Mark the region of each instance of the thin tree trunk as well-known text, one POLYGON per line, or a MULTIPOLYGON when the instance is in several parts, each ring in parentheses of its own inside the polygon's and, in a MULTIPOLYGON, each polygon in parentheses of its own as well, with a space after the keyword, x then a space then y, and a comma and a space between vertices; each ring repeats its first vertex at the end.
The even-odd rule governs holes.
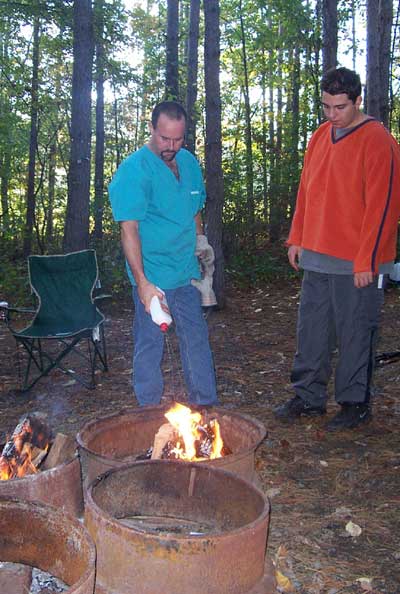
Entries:
POLYGON ((48 185, 48 204, 45 237, 47 249, 53 240, 53 218, 55 194, 56 170, 57 139, 56 136, 50 146, 49 153, 48 185))
POLYGON ((246 183, 247 205, 247 220, 250 242, 254 248, 256 241, 255 230, 255 215, 254 194, 253 171, 252 137, 251 120, 251 113, 249 89, 248 69, 247 62, 247 54, 243 14, 242 0, 239 0, 239 16, 241 35, 242 59, 244 78, 244 85, 243 89, 244 93, 245 109, 245 133, 246 155, 246 183))
POLYGON ((380 0, 380 47, 379 53, 380 67, 380 94, 379 103, 380 119, 387 128, 389 124, 389 90, 390 86, 389 82, 391 57, 391 42, 393 18, 393 0, 380 0))
POLYGON ((292 85, 291 119, 292 117, 290 156, 291 154, 290 165, 290 179, 288 196, 289 194, 289 215, 293 214, 296 199, 298 182, 299 180, 299 155, 298 151, 299 141, 299 119, 300 121, 299 112, 300 76, 300 50, 298 46, 294 50, 294 55, 291 87, 292 85))
POLYGON ((114 138, 116 161, 115 166, 115 170, 118 169, 121 162, 121 150, 119 142, 119 125, 118 100, 115 87, 113 87, 113 124, 114 138))
POLYGON ((199 29, 200 11, 200 0, 191 0, 190 5, 190 21, 188 41, 187 76, 186 107, 188 118, 186 133, 186 147, 193 153, 195 153, 196 135, 196 118, 195 106, 197 98, 198 52, 199 29))
POLYGON ((322 10, 323 14, 322 18, 323 26, 323 44, 322 42, 323 49, 322 53, 323 55, 323 70, 324 74, 328 70, 336 67, 337 63, 338 31, 337 6, 339 0, 322 0, 322 10))
POLYGON ((282 218, 281 214, 282 210, 281 204, 282 196, 282 162, 281 158, 282 148, 282 120, 283 116, 282 69, 283 56, 282 55, 282 50, 278 50, 277 79, 279 81, 277 90, 276 121, 275 163, 272 174, 273 178, 271 200, 270 224, 269 229, 270 241, 275 242, 280 240, 282 218))
POLYGON ((105 148, 104 129, 104 56, 103 37, 104 33, 103 10, 103 0, 97 0, 95 7, 95 20, 96 26, 95 30, 96 48, 96 135, 95 158, 94 202, 94 239, 98 241, 102 239, 103 233, 103 217, 105 196, 104 195, 104 152, 105 148))
POLYGON ((365 108, 368 114, 380 120, 380 74, 379 70, 380 66, 379 59, 380 42, 379 11, 379 6, 377 0, 367 0, 367 78, 365 108))
POLYGON ((74 58, 73 69, 72 92, 71 141, 71 147, 68 186, 68 197, 63 248, 65 252, 75 251, 88 248, 89 242, 89 216, 90 182, 91 134, 91 96, 93 53, 93 29, 91 0, 74 0, 74 35, 73 52, 74 58))
POLYGON ((39 65, 40 22, 39 17, 35 17, 33 27, 33 43, 32 66, 31 93, 30 133, 28 176, 26 203, 26 215, 23 246, 23 254, 25 258, 31 253, 32 243, 32 237, 36 204, 35 187, 36 153, 38 141, 37 142, 38 110, 38 93, 39 83, 38 79, 39 65))
POLYGON ((214 288, 219 306, 223 307, 225 303, 224 265, 222 249, 222 215, 224 196, 222 166, 221 113, 220 81, 219 80, 220 58, 219 0, 205 0, 204 4, 205 26, 204 65, 206 108, 206 139, 205 152, 207 197, 206 212, 207 232, 209 240, 215 252, 215 263, 214 288))
POLYGON ((167 35, 166 58, 166 97, 170 100, 177 100, 179 97, 179 75, 178 52, 179 20, 179 0, 168 0, 167 7, 167 35))

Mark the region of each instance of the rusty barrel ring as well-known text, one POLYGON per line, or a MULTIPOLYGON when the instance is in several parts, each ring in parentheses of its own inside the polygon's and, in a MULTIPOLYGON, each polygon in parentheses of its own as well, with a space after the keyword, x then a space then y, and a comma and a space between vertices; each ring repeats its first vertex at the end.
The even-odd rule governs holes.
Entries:
POLYGON ((197 594, 199 582, 209 594, 261 594, 266 579, 265 550, 268 536, 269 502, 260 489, 233 473, 207 465, 189 462, 162 460, 145 460, 112 469, 95 479, 88 488, 85 510, 85 522, 96 544, 98 555, 96 592, 108 594, 153 594, 162 582, 164 594, 197 594), (200 535, 177 534, 173 531, 162 534, 124 525, 119 519, 132 514, 146 515, 154 510, 155 515, 174 517, 178 509, 180 519, 214 521, 219 528, 200 535), (224 527, 219 530, 221 520, 224 527), (191 489, 193 471, 193 492, 191 489))
MULTIPOLYGON (((109 434, 113 436, 122 428, 132 425, 137 421, 139 429, 141 420, 144 426, 159 420, 158 428, 163 422, 165 413, 172 405, 158 405, 127 410, 90 421, 79 431, 76 437, 80 453, 84 482, 86 486, 93 481, 95 477, 112 468, 127 464, 136 462, 137 452, 123 455, 119 451, 119 445, 113 444, 114 452, 103 452, 106 447, 101 441, 102 435, 109 434), (96 440, 101 444, 98 448, 92 446, 96 440)), ((228 410, 221 407, 213 407, 209 412, 210 416, 215 415, 220 420, 222 433, 224 429, 221 419, 226 418, 238 425, 242 424, 244 436, 239 436, 243 444, 232 447, 233 453, 222 458, 211 460, 205 460, 200 462, 231 471, 244 478, 251 481, 255 480, 254 461, 255 450, 266 436, 265 426, 258 420, 248 415, 228 410)), ((143 444, 142 452, 151 444, 143 444)), ((234 439, 239 439, 237 434, 234 439)), ((155 431, 152 437, 154 439, 155 431)))
POLYGON ((68 592, 72 594, 92 594, 94 589, 96 552, 95 546, 87 529, 76 519, 62 510, 40 503, 0 497, 0 561, 26 564, 48 572, 63 581, 69 586, 68 592))

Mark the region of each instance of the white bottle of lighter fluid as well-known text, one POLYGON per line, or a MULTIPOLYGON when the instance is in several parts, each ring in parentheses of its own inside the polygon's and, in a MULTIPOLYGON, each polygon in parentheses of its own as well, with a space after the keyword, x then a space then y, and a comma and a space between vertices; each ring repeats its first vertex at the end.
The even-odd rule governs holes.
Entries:
POLYGON ((172 322, 172 318, 170 314, 164 311, 162 307, 161 308, 161 303, 168 307, 164 292, 162 292, 163 296, 161 300, 156 296, 153 297, 150 303, 150 312, 153 322, 157 324, 162 332, 167 332, 168 329, 172 322))

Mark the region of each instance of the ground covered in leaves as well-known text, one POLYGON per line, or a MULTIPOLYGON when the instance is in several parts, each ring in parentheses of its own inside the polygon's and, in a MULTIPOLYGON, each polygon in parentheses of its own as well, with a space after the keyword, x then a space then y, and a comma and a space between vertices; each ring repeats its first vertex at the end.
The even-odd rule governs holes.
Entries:
MULTIPOLYGON (((400 361, 384 364, 376 369, 372 423, 357 430, 330 434, 323 429, 326 419, 302 420, 291 426, 283 426, 273 418, 272 408, 292 396, 289 380, 290 369, 295 346, 295 327, 299 288, 299 281, 277 281, 261 288, 249 290, 229 289, 226 309, 210 313, 208 320, 215 359, 219 396, 223 407, 254 416, 265 424, 267 436, 257 451, 256 464, 261 486, 271 501, 271 514, 268 553, 275 563, 280 591, 307 594, 360 594, 365 591, 377 594, 400 594, 400 432, 400 361)), ((27 395, 17 392, 18 369, 13 342, 4 324, 0 323, 0 433, 3 442, 23 413, 36 411, 47 412, 52 429, 73 435, 89 420, 134 407, 136 403, 131 389, 132 311, 131 304, 120 300, 105 307, 110 372, 97 374, 97 389, 89 392, 69 377, 57 372, 41 381, 27 395)), ((387 290, 379 352, 400 350, 400 288, 391 287, 387 290)), ((176 347, 176 337, 171 334, 164 364, 166 384, 165 401, 175 395, 185 401, 184 387, 176 347)), ((336 412, 331 386, 328 419, 336 412)))

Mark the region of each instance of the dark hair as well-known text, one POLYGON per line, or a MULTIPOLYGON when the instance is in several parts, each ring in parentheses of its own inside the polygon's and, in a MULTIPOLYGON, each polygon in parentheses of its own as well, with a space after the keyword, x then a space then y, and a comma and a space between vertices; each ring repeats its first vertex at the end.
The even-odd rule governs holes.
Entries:
POLYGON ((332 95, 347 94, 350 100, 354 103, 361 94, 361 83, 359 75, 355 72, 344 67, 329 69, 321 79, 321 90, 332 95))
POLYGON ((167 116, 171 119, 178 120, 183 120, 187 121, 187 114, 185 110, 182 105, 175 101, 163 101, 155 106, 152 113, 151 120, 153 128, 155 129, 157 125, 158 120, 161 114, 165 114, 167 116))

